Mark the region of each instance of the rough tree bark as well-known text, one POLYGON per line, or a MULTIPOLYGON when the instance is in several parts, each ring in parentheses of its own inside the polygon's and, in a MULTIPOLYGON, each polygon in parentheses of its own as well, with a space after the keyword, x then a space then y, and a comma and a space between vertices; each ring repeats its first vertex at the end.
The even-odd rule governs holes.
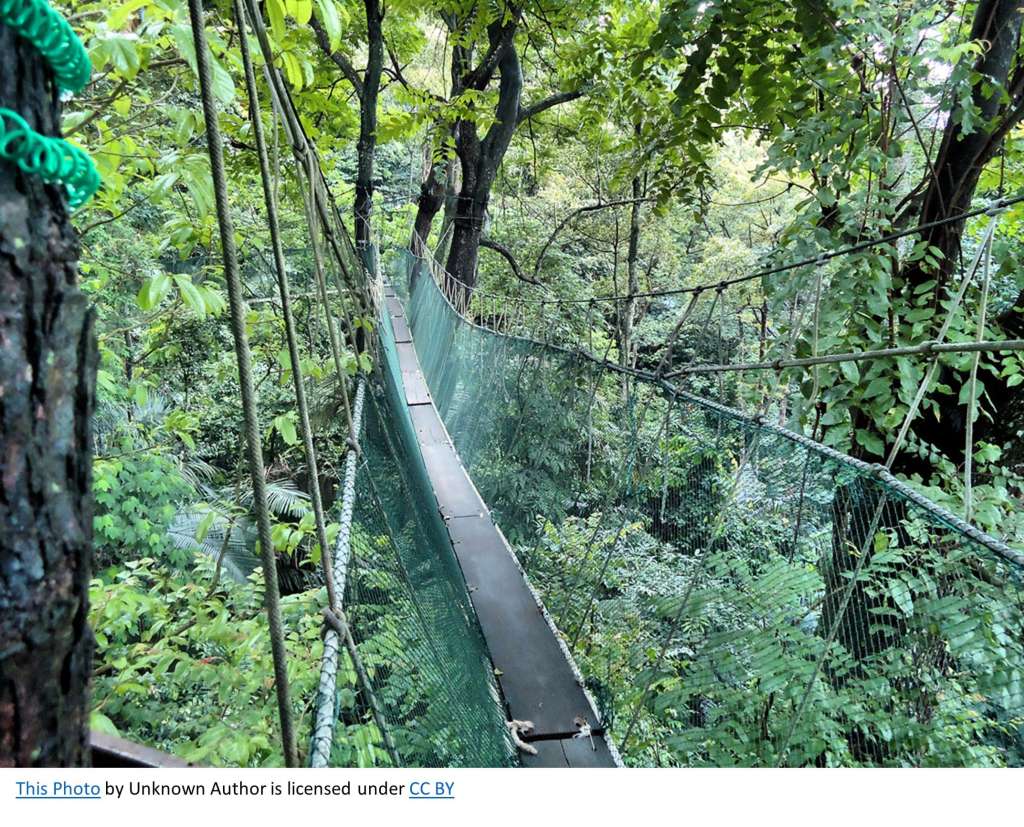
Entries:
MULTIPOLYGON (((974 121, 993 124, 991 131, 976 127, 966 134, 955 107, 947 123, 919 213, 919 223, 924 224, 969 211, 982 170, 996 155, 1006 135, 1024 116, 1024 67, 1013 67, 1021 30, 1022 10, 1017 0, 981 0, 975 13, 970 38, 988 45, 973 67, 980 78, 972 93, 972 103, 978 110, 974 121), (1006 102, 1000 93, 990 87, 990 80, 995 80, 1010 96, 1006 102)), ((920 238, 942 251, 944 255, 939 270, 940 282, 945 281, 953 271, 957 261, 964 225, 964 221, 954 221, 925 231, 920 238)), ((935 271, 918 262, 906 271, 906 279, 915 286, 936 277, 935 271)))
POLYGON ((445 201, 448 162, 435 160, 431 163, 426 177, 421 184, 419 196, 417 202, 417 210, 414 225, 414 234, 410 241, 410 250, 416 250, 415 240, 416 236, 426 241, 428 237, 435 217, 442 207, 445 201))
MULTIPOLYGON (((445 231, 449 222, 453 225, 448 248, 446 268, 451 277, 467 291, 475 285, 478 254, 484 231, 490 193, 505 154, 518 127, 535 116, 551 108, 583 96, 583 89, 559 92, 526 107, 521 105, 524 81, 520 60, 514 39, 521 22, 522 8, 509 4, 505 17, 488 26, 488 46, 475 65, 473 44, 458 43, 452 50, 450 98, 454 99, 467 90, 485 91, 496 74, 500 77, 494 122, 482 138, 474 120, 460 119, 453 128, 458 165, 449 162, 445 206, 445 231), (459 182, 455 193, 453 183, 457 177, 459 182)), ((416 218, 417 231, 425 239, 440 207, 436 199, 440 193, 440 168, 436 164, 421 191, 416 218)), ((460 32, 460 22, 457 16, 449 14, 443 19, 453 36, 460 32)))
MULTIPOLYGON (((0 161, 0 515, 0 765, 65 766, 88 764, 88 686, 93 643, 87 621, 92 519, 90 418, 94 404, 96 356, 89 305, 77 286, 78 243, 66 210, 63 192, 0 161)), ((59 134, 59 103, 49 70, 35 49, 0 26, 0 105, 21 113, 32 127, 43 134, 59 134)))
POLYGON ((384 57, 382 24, 383 10, 378 0, 365 0, 365 7, 368 37, 368 53, 366 70, 364 74, 360 99, 360 133, 357 145, 358 159, 354 206, 356 244, 362 247, 368 245, 372 236, 371 219, 374 188, 373 184, 377 131, 377 107, 384 57))
POLYGON ((448 253, 447 270, 451 277, 469 289, 475 284, 479 248, 491 192, 499 167, 517 126, 523 82, 523 76, 518 54, 510 36, 504 46, 498 45, 496 39, 504 36, 503 31, 492 35, 492 45, 501 49, 498 65, 500 72, 498 104, 495 112, 496 120, 481 141, 475 124, 467 120, 460 121, 456 128, 456 151, 463 171, 462 184, 455 210, 451 246, 448 253))
MULTIPOLYGON (((979 79, 972 90, 972 103, 980 113, 975 120, 988 125, 965 133, 956 106, 950 114, 920 208, 918 222, 923 224, 969 211, 984 167, 996 157, 1006 137, 1024 119, 1024 66, 1017 57, 1024 13, 1017 0, 979 0, 969 36, 986 47, 973 66, 979 79)), ((938 272, 917 261, 901 273, 907 292, 936 277, 940 287, 934 291, 936 305, 959 259, 964 221, 953 221, 922 233, 922 239, 942 251, 938 272)), ((990 380, 985 383, 991 417, 983 417, 976 422, 975 438, 1003 444, 1013 439, 1021 417, 1021 388, 1008 388, 1005 384, 990 380)), ((958 462, 964 454, 965 411, 955 395, 944 400, 941 420, 922 416, 915 424, 915 434, 958 462)), ((1024 334, 1024 292, 995 322, 1010 338, 1024 334)), ((897 471, 929 473, 929 466, 904 455, 899 461, 897 471)), ((946 370, 941 377, 943 383, 957 386, 963 381, 946 370)))

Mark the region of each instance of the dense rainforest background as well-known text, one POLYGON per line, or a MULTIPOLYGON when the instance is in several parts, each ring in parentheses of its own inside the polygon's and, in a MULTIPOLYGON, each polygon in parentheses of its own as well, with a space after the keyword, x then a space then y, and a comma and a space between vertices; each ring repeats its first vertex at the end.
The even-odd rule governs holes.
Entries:
MULTIPOLYGON (((1016 339, 1024 332, 1023 204, 984 212, 1024 188, 1022 8, 1010 0, 576 0, 267 0, 262 6, 273 53, 358 244, 375 241, 385 260, 423 239, 484 321, 504 295, 534 302, 548 337, 570 347, 582 345, 624 367, 670 372, 694 363, 757 362, 920 344, 934 338, 949 316, 948 341, 1016 339), (724 282, 921 226, 922 232, 716 291, 724 282), (706 284, 681 332, 672 330, 690 297, 670 291, 706 284), (962 273, 978 259, 976 285, 952 313, 962 273), (670 335, 680 336, 667 365, 659 363, 670 335)), ((90 725, 214 765, 280 765, 274 687, 234 360, 188 8, 181 0, 56 3, 88 48, 94 79, 60 108, 63 135, 92 154, 104 184, 73 217, 80 290, 91 305, 98 350, 92 437, 93 555, 88 617, 95 636, 90 725)), ((292 384, 232 3, 208 2, 205 9, 244 287, 285 624, 291 694, 304 750, 321 657, 319 546, 292 384)), ((920 492, 1013 547, 1024 546, 1024 359, 1019 352, 945 353, 892 470, 920 492)), ((933 360, 912 354, 860 362, 686 376, 687 389, 751 412, 869 462, 883 461, 933 360)), ((282 126, 267 107, 262 120, 270 144, 325 503, 334 506, 348 435, 340 383, 318 308, 303 189, 282 126)), ((339 764, 386 764, 373 723, 354 713, 335 747, 339 764)), ((589 524, 584 517, 546 530, 538 571, 556 575, 557 561, 580 553, 589 524)), ((608 693, 629 691, 629 670, 612 674, 620 637, 595 625, 586 655, 606 658, 608 693)), ((987 762, 992 754, 965 748, 966 738, 919 747, 935 762, 987 762)), ((374 368, 353 332, 340 346, 348 385, 374 368)), ((640 725, 653 744, 679 711, 654 705, 640 725)), ((637 753, 640 763, 686 764, 693 745, 637 753)), ((629 530, 630 569, 654 541, 639 523, 629 530)), ((544 493, 525 480, 526 515, 545 515, 544 493)), ((5 78, 20 58, 4 49, 5 78)), ((0 214, 15 196, 0 187, 0 214)))

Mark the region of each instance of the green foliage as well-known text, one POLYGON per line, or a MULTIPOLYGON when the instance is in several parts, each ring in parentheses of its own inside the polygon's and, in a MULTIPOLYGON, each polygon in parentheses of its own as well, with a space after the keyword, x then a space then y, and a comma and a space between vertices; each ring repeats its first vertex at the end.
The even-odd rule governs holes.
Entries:
POLYGON ((93 465, 93 485, 96 508, 93 524, 95 558, 100 567, 143 557, 154 558, 178 567, 191 563, 190 558, 176 549, 166 533, 181 503, 194 491, 181 476, 177 464, 158 453, 142 453, 115 459, 99 459, 93 465))
MULTIPOLYGON (((269 640, 262 605, 262 579, 257 571, 245 585, 228 580, 213 581, 215 561, 201 557, 189 573, 173 570, 150 557, 129 561, 92 582, 90 619, 98 647, 93 684, 93 720, 125 737, 171 751, 187 760, 211 766, 282 766, 269 640)), ((315 691, 321 649, 317 608, 322 596, 313 591, 282 599, 289 670, 300 744, 305 742, 310 726, 305 704, 315 691)))

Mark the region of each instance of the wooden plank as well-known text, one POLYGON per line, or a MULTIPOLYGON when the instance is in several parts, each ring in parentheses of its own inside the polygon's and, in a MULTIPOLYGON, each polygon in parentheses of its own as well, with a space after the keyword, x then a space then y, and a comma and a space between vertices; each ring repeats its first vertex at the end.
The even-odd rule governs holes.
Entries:
POLYGON ((449 443, 428 445, 421 444, 420 448, 441 514, 446 519, 465 517, 478 517, 486 513, 487 509, 465 472, 457 455, 449 443))
POLYGON ((434 406, 430 405, 418 405, 409 408, 414 428, 419 444, 424 446, 441 445, 449 445, 449 438, 434 406))
POLYGON ((105 734, 91 729, 90 734, 91 757, 93 767, 112 768, 159 768, 163 767, 176 768, 187 768, 193 765, 171 754, 154 749, 120 737, 105 734))
POLYGON ((425 379, 420 371, 401 371, 405 395, 406 403, 411 406, 418 405, 429 405, 432 401, 427 384, 425 379))
POLYGON ((596 725, 597 717, 569 666, 555 636, 526 584, 509 548, 488 515, 454 518, 448 521, 448 530, 460 564, 512 718, 532 721, 535 727, 528 737, 546 737, 575 734, 578 728, 574 722, 579 715, 596 725))
POLYGON ((521 765, 525 768, 607 768, 615 765, 603 737, 594 736, 592 745, 589 738, 568 738, 531 742, 531 746, 537 750, 537 756, 521 752, 521 765))
POLYGON ((392 317, 392 324, 395 336, 396 343, 400 344, 411 343, 412 339, 411 332, 404 316, 392 317))

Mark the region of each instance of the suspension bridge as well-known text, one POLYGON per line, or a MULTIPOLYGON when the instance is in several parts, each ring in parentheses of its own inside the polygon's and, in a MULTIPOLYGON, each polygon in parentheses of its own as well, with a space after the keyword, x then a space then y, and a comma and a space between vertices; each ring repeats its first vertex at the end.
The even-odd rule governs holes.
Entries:
MULTIPOLYGON (((690 294, 652 372, 611 363, 605 354, 559 345, 544 309, 555 305, 469 291, 446 274, 420 239, 408 250, 355 249, 279 71, 254 2, 235 0, 242 58, 307 470, 318 480, 316 453, 291 305, 288 262, 277 217, 278 167, 270 161, 247 30, 250 25, 263 57, 265 84, 294 160, 287 173, 307 219, 308 261, 339 381, 349 437, 335 543, 327 544, 326 507, 311 485, 325 591, 324 654, 307 753, 310 765, 611 767, 626 765, 927 765, 933 744, 943 741, 964 766, 1019 762, 1024 711, 1024 555, 921 495, 888 471, 931 382, 938 353, 1022 349, 1019 341, 948 344, 948 319, 934 340, 896 349, 746 363, 674 366, 673 351, 701 295, 713 294, 708 322, 729 286, 842 255, 850 250, 712 285, 649 294, 650 298, 690 294), (856 460, 769 420, 686 391, 680 381, 689 374, 806 366, 915 354, 932 361, 884 467, 856 460), (340 360, 343 343, 372 356, 372 372, 351 382, 340 360)), ((189 1, 235 343, 274 658, 285 760, 297 764, 298 750, 287 676, 241 279, 200 2, 189 1)), ((82 159, 5 113, 10 128, 3 148, 28 172, 67 186, 75 204, 87 198, 99 183, 82 159)), ((77 51, 44 52, 76 84, 77 51)), ((980 253, 948 311, 951 318, 979 270, 980 253)), ((588 315, 598 302, 633 301, 636 296, 584 299, 588 315)), ((54 21, 41 18, 23 34, 31 40, 54 21)))

